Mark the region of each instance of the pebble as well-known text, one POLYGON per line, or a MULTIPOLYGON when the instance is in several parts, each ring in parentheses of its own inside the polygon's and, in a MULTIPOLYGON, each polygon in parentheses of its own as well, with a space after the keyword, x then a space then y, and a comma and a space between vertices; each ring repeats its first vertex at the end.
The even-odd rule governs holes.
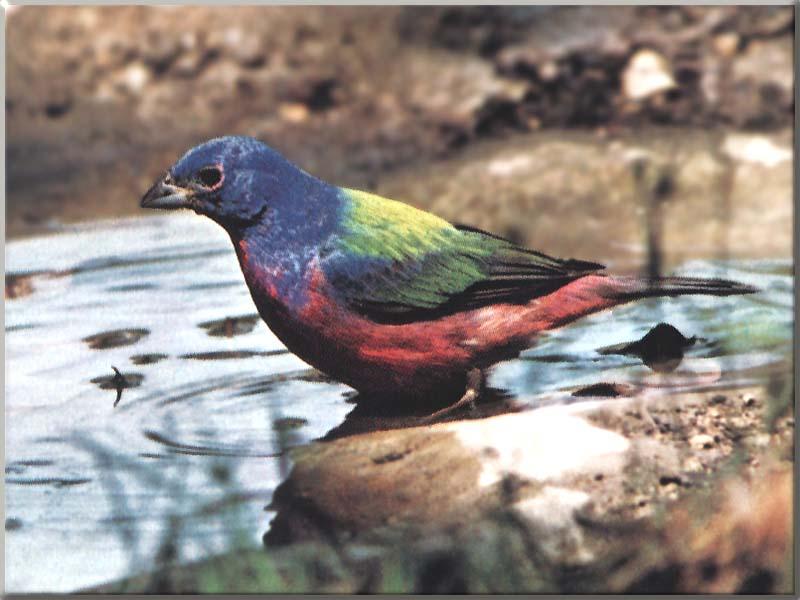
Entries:
POLYGON ((718 35, 713 38, 713 46, 716 53, 723 58, 730 58, 735 55, 738 49, 740 41, 740 38, 738 34, 734 32, 726 32, 718 35))
POLYGON ((299 103, 282 103, 279 107, 278 111, 281 118, 286 121, 294 123, 299 123, 308 119, 310 111, 306 105, 299 103))
POLYGON ((660 54, 650 49, 643 49, 636 53, 631 59, 622 74, 623 93, 631 100, 641 100, 655 94, 672 88, 676 86, 668 61, 660 54))
MULTIPOLYGON (((254 68, 263 65, 266 60, 266 52, 260 36, 254 33, 237 28, 230 28, 223 33, 220 40, 213 40, 221 45, 227 55, 229 56, 241 66, 247 68, 254 68)), ((215 45, 212 40, 211 45, 215 45)))
POLYGON ((697 472, 703 470, 703 464, 697 457, 691 456, 684 461, 683 465, 683 469, 688 472, 697 472))
POLYGON ((122 67, 135 57, 136 53, 136 49, 125 40, 121 40, 113 37, 105 37, 97 41, 95 48, 96 53, 94 60, 95 65, 102 70, 110 70, 122 67))
POLYGON ((205 54, 198 50, 185 53, 178 58, 173 65, 172 70, 177 76, 189 78, 199 73, 204 62, 205 54))
POLYGON ((150 74, 147 68, 142 63, 133 63, 122 71, 119 83, 123 88, 132 93, 137 95, 142 93, 150 78, 150 74))
POLYGON ((765 448, 770 445, 770 434, 760 434, 754 437, 754 442, 755 446, 761 448, 765 448))
POLYGON ((150 35, 143 45, 142 56, 143 62, 157 72, 162 72, 167 69, 172 62, 176 59, 182 50, 180 42, 177 38, 171 36, 155 35, 150 35))
POLYGON ((699 449, 708 449, 714 446, 714 438, 707 434, 699 434, 691 437, 689 440, 690 445, 694 448, 699 449))

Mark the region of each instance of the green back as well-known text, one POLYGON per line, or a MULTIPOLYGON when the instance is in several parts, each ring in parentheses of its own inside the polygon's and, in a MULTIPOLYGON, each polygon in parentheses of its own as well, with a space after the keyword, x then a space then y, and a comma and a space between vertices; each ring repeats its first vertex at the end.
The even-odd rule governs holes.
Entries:
POLYGON ((429 319, 446 314, 501 302, 522 302, 551 291, 578 277, 599 269, 601 265, 571 260, 565 261, 517 246, 507 240, 473 229, 455 226, 436 216, 403 203, 360 191, 344 189, 340 192, 346 201, 339 234, 324 248, 322 266, 327 278, 352 308, 379 322, 400 322, 429 319))

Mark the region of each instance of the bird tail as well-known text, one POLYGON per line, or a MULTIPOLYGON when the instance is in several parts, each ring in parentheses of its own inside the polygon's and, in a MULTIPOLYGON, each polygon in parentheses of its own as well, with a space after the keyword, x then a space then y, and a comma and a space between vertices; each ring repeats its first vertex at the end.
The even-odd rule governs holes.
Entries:
POLYGON ((617 300, 624 302, 642 298, 687 295, 704 295, 723 296, 756 293, 758 289, 749 285, 733 281, 721 279, 706 279, 687 277, 667 277, 655 279, 629 278, 614 277, 616 285, 611 287, 611 295, 617 300))
POLYGON ((549 296, 534 300, 531 306, 530 332, 535 334, 545 330, 564 325, 580 317, 632 301, 650 297, 673 296, 699 294, 721 296, 754 293, 757 289, 749 285, 722 279, 705 279, 685 277, 668 277, 653 279, 595 274, 590 274, 575 280, 559 289, 549 296))

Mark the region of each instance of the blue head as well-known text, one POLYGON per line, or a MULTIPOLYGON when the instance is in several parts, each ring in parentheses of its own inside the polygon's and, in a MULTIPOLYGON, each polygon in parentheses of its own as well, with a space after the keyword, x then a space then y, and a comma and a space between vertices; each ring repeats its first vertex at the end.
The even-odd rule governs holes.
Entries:
POLYGON ((325 184, 295 166, 264 143, 250 137, 230 136, 213 139, 191 149, 160 178, 145 195, 141 202, 141 207, 166 209, 189 208, 214 220, 234 236, 273 217, 271 209, 285 213, 304 213, 311 209, 325 184))

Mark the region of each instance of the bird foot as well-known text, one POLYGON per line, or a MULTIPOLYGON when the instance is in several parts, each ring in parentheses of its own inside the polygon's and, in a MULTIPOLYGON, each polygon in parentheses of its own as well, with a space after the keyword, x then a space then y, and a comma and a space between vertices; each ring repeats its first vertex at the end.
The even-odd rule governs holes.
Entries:
POLYGON ((483 381, 483 375, 480 369, 471 369, 467 375, 467 385, 466 390, 462 397, 455 403, 431 414, 422 420, 423 423, 429 423, 453 412, 464 406, 469 406, 471 411, 474 411, 476 407, 475 402, 479 396, 483 381))

